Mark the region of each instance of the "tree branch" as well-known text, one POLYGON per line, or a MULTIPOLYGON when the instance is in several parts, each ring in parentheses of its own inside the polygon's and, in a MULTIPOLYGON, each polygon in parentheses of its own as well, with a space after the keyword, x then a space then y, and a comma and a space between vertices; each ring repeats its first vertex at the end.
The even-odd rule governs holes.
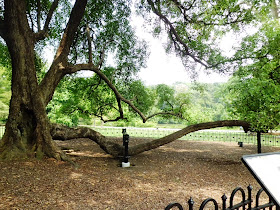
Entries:
MULTIPOLYGON (((116 119, 123 119, 123 110, 121 105, 121 101, 122 101, 127 104, 142 118, 144 124, 148 119, 149 119, 155 116, 160 115, 171 115, 179 117, 183 117, 179 114, 178 114, 170 112, 163 112, 157 113, 147 117, 134 105, 132 101, 125 98, 119 93, 117 89, 114 85, 108 78, 107 76, 100 71, 99 67, 95 66, 92 64, 77 64, 68 69, 67 71, 69 74, 77 72, 81 70, 88 70, 92 71, 98 75, 108 86, 114 93, 118 103, 119 110, 120 116, 116 119)), ((112 120, 115 121, 117 120, 112 120)))
POLYGON ((41 1, 39 1, 41 0, 37 1, 37 26, 39 32, 41 29, 41 1))
MULTIPOLYGON (((88 138, 93 141, 97 143, 105 152, 115 157, 119 157, 124 155, 124 147, 118 143, 107 140, 105 136, 89 128, 85 127, 80 127, 70 128, 66 126, 57 124, 51 124, 51 134, 53 139, 62 140, 68 140, 78 138, 88 138)), ((226 120, 224 121, 219 121, 203 123, 188 126, 176 132, 164 137, 150 141, 139 144, 129 147, 129 155, 131 156, 139 154, 143 152, 151 150, 174 141, 189 133, 205 129, 228 126, 242 126, 245 132, 249 131, 249 126, 250 126, 247 122, 238 120, 226 120)))
POLYGON ((5 28, 5 23, 3 19, 1 17, 0 19, 0 36, 5 40, 6 33, 5 30, 6 26, 5 28))
POLYGON ((151 115, 147 117, 146 116, 146 121, 149 120, 149 119, 159 115, 169 115, 181 118, 181 119, 185 119, 183 118, 181 113, 167 112, 158 112, 160 113, 156 113, 151 115))
MULTIPOLYGON (((180 11, 184 18, 186 22, 191 23, 197 24, 201 24, 205 26, 223 26, 233 24, 240 23, 244 22, 244 19, 239 19, 239 16, 237 16, 234 20, 230 21, 229 21, 226 19, 229 19, 229 15, 233 13, 230 12, 226 15, 221 15, 222 18, 220 19, 225 19, 227 20, 227 21, 220 23, 218 22, 220 21, 214 22, 206 22, 202 20, 197 20, 190 17, 186 14, 188 10, 190 10, 193 5, 192 3, 188 8, 186 8, 177 0, 172 0, 177 7, 180 11)), ((199 13, 197 16, 201 16, 199 13)))
POLYGON ((31 24, 31 28, 34 33, 34 27, 35 29, 34 25, 35 25, 33 21, 32 14, 31 16, 30 11, 27 11, 27 14, 29 18, 31 24))
POLYGON ((95 66, 99 66, 97 67, 101 68, 103 63, 105 59, 105 52, 107 45, 108 44, 114 40, 109 40, 107 41, 106 41, 102 48, 101 52, 100 50, 99 60, 98 64, 95 66))
POLYGON ((51 20, 55 10, 56 10, 56 9, 58 5, 59 0, 54 0, 54 2, 52 4, 47 16, 44 26, 43 30, 47 31, 51 20))
MULTIPOLYGON (((49 11, 44 25, 43 30, 41 30, 40 18, 40 14, 38 14, 40 10, 38 9, 39 11, 37 13, 37 19, 38 29, 38 33, 35 34, 36 38, 36 40, 40 40, 44 39, 47 35, 49 29, 49 25, 54 13, 54 12, 56 9, 58 5, 59 0, 54 0, 54 2, 53 2, 49 11)), ((38 4, 40 5, 39 2, 38 4)), ((39 6, 38 7, 39 9, 39 6)))
POLYGON ((67 57, 69 54, 71 45, 73 41, 79 25, 81 21, 85 11, 85 8, 87 4, 87 0, 76 0, 76 2, 71 12, 70 17, 65 30, 58 48, 56 53, 55 58, 62 57, 62 59, 67 59, 67 57))
MULTIPOLYGON (((140 144, 134 146, 129 148, 129 155, 131 156, 139 154, 145 151, 147 151, 169 143, 175 140, 180 138, 189 133, 201 130, 228 126, 242 126, 245 132, 249 131, 250 125, 250 124, 244 121, 238 120, 226 120, 222 121, 219 121, 202 123, 188 126, 176 132, 161 138, 148 142, 140 144)), ((115 155, 122 155, 124 151, 119 151, 122 153, 115 155)))
POLYGON ((189 56, 196 62, 201 64, 203 66, 207 68, 208 68, 208 64, 203 61, 199 59, 194 55, 191 53, 190 52, 188 47, 181 38, 174 27, 173 27, 172 23, 168 20, 168 18, 161 13, 157 8, 156 10, 154 3, 151 1, 153 0, 147 0, 152 9, 152 10, 169 28, 170 34, 176 38, 176 39, 175 43, 173 37, 172 38, 175 45, 176 45, 176 41, 177 41, 183 46, 183 50, 182 51, 184 55, 189 56))
POLYGON ((90 29, 88 23, 86 26, 86 32, 88 44, 88 50, 89 62, 87 63, 91 63, 93 62, 92 47, 92 42, 91 44, 92 40, 90 34, 90 29))
MULTIPOLYGON (((68 57, 70 50, 71 45, 74 39, 76 32, 84 14, 86 5, 87 5, 87 0, 77 0, 71 12, 70 17, 63 35, 55 56, 55 58, 49 70, 42 81, 40 85, 41 90, 44 95, 44 101, 46 104, 50 101, 57 86, 60 81, 67 72, 64 71, 66 66, 68 65, 68 57)), ((46 21, 45 28, 48 24, 48 17, 46 21)), ((49 12, 49 19, 52 17, 49 12)))

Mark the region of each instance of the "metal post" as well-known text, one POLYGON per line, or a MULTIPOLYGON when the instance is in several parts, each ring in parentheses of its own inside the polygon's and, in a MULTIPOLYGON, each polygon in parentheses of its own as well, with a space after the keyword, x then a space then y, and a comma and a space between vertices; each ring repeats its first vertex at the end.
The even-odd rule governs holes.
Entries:
POLYGON ((130 161, 129 163, 128 158, 129 160, 128 151, 129 135, 127 133, 126 135, 126 131, 124 128, 123 131, 123 138, 124 154, 124 158, 122 163, 122 167, 130 167, 130 161))
POLYGON ((250 184, 247 188, 248 190, 248 201, 249 201, 248 205, 248 209, 251 209, 252 207, 252 201, 253 203, 252 196, 252 192, 253 188, 250 184))
POLYGON ((261 153, 261 132, 259 131, 257 131, 257 141, 258 153, 261 153))
POLYGON ((225 210, 226 210, 226 204, 227 196, 225 194, 221 197, 222 199, 222 209, 225 210))
POLYGON ((124 158, 124 162, 127 163, 128 161, 129 156, 128 155, 128 150, 129 136, 130 135, 126 134, 123 136, 124 145, 125 149, 124 158))
POLYGON ((126 133, 126 128, 124 128, 122 129, 123 139, 123 146, 125 146, 124 136, 126 133))

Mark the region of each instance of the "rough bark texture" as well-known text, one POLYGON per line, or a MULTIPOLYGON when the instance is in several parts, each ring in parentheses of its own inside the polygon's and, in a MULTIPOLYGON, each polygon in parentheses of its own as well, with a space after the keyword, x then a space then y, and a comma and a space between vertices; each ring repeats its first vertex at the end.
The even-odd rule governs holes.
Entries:
POLYGON ((56 140, 67 140, 79 138, 88 138, 95 142, 107 153, 112 155, 113 156, 119 156, 119 153, 123 150, 123 146, 120 145, 116 143, 110 141, 106 139, 106 137, 99 133, 87 127, 79 127, 71 128, 67 126, 59 124, 52 124, 51 129, 51 134, 53 139, 56 140))
POLYGON ((6 42, 11 56, 13 73, 12 76, 12 95, 8 120, 6 124, 6 131, 0 145, 0 158, 5 159, 25 158, 29 156, 35 156, 39 157, 44 153, 50 156, 57 157, 58 148, 54 144, 50 135, 48 120, 45 110, 45 105, 43 102, 41 93, 38 89, 38 85, 34 60, 35 56, 34 50, 35 42, 33 34, 29 27, 25 12, 25 1, 18 1, 10 0, 5 3, 5 19, 10 20, 5 22, 6 23, 7 31, 6 42))
MULTIPOLYGON (((91 129, 86 127, 82 127, 70 128, 66 126, 56 124, 52 124, 51 134, 54 139, 61 140, 68 140, 78 138, 88 138, 96 142, 106 153, 110 154, 115 157, 123 156, 124 152, 124 147, 121 145, 111 141, 107 140, 106 137, 95 131, 91 129)), ((176 132, 162 138, 157 139, 130 147, 129 148, 129 155, 131 156, 139 154, 145 151, 151 150, 159 147, 180 138, 185 135, 189 133, 205 129, 215 128, 219 127, 230 126, 242 126, 246 133, 249 129, 249 125, 247 122, 238 120, 224 120, 226 121, 221 121, 202 123, 188 126, 176 132)))
MULTIPOLYGON (((67 57, 69 53, 70 47, 79 24, 83 16, 87 0, 77 0, 72 11, 55 59, 50 70, 40 86, 36 77, 35 58, 35 43, 45 35, 45 31, 36 33, 30 28, 26 14, 26 1, 5 0, 5 11, 4 20, 1 19, 0 26, 1 31, 5 28, 5 36, 1 33, 8 47, 12 62, 12 95, 10 105, 9 116, 6 125, 5 133, 0 144, 0 159, 10 160, 11 159, 19 159, 33 157, 40 158, 44 156, 52 157, 58 159, 67 159, 67 157, 57 146, 52 139, 50 132, 50 124, 46 112, 46 106, 51 99, 55 89, 59 82, 67 72, 65 70, 64 65, 67 65, 67 57)), ((48 16, 43 30, 47 30, 49 21, 58 2, 55 1, 48 16)))

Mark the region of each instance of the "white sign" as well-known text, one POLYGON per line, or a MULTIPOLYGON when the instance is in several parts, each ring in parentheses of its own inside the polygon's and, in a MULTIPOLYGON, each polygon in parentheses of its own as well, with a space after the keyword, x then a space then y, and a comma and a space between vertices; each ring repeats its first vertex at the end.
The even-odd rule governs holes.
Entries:
POLYGON ((254 155, 246 155, 241 158, 243 162, 263 188, 273 200, 276 205, 280 206, 280 154, 279 152, 277 153, 266 153, 254 155))

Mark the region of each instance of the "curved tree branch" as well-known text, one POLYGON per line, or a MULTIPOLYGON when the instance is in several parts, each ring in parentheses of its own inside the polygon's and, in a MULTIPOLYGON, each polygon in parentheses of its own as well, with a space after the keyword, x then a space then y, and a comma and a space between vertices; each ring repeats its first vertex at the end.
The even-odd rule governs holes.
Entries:
POLYGON ((234 126, 242 126, 245 132, 249 131, 250 125, 246 121, 236 120, 226 120, 222 121, 219 121, 202 123, 188 126, 176 132, 161 138, 153 140, 153 141, 145 143, 140 144, 130 148, 129 153, 129 155, 136 155, 149 150, 154 149, 165 144, 169 143, 186 135, 193 132, 201 130, 215 128, 219 127, 234 126))
POLYGON ((81 70, 88 70, 92 71, 98 75, 108 86, 114 93, 117 100, 120 114, 120 117, 116 118, 119 120, 119 119, 123 119, 123 112, 120 101, 121 102, 122 101, 127 104, 142 118, 144 124, 148 119, 149 119, 155 116, 160 115, 166 115, 181 116, 178 114, 169 112, 165 112, 157 113, 147 117, 134 105, 132 101, 127 99, 122 96, 114 85, 105 74, 104 75, 102 71, 100 71, 99 67, 96 66, 92 64, 78 64, 71 67, 67 68, 67 73, 69 74, 77 72, 81 70))
MULTIPOLYGON (((82 127, 70 128, 64 125, 52 124, 51 129, 51 134, 53 139, 60 140, 68 140, 78 138, 88 138, 95 142, 107 153, 115 157, 119 157, 124 155, 124 147, 117 143, 107 140, 105 136, 87 127, 82 127)), ((129 155, 131 156, 139 154, 143 152, 157 148, 160 146, 167 144, 176 140, 189 133, 201 130, 219 127, 230 126, 242 126, 246 133, 249 129, 250 125, 247 122, 238 120, 224 120, 226 121, 221 121, 202 123, 188 126, 176 132, 164 137, 129 147, 129 155)))

